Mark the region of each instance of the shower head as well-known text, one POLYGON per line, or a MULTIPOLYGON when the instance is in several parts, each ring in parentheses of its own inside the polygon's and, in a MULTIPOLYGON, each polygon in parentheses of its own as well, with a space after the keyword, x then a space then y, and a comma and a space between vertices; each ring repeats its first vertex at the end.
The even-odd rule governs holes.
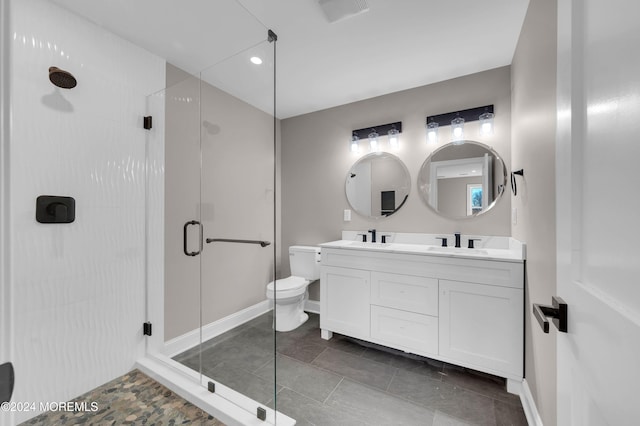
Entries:
POLYGON ((66 89, 70 89, 76 87, 77 83, 76 79, 71 73, 52 66, 49 69, 49 79, 55 86, 66 89))

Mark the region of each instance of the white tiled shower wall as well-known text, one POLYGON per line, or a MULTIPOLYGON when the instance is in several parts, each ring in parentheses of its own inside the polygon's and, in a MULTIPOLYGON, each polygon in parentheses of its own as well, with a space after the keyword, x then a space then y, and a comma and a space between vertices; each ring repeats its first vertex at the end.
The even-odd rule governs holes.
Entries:
MULTIPOLYGON (((146 108, 146 96, 163 88, 165 79, 165 64, 163 59, 117 37, 45 0, 12 0, 11 89, 12 115, 10 153, 11 305, 13 309, 13 339, 12 358, 16 371, 14 401, 47 402, 68 400, 130 370, 137 358, 144 354, 142 324, 145 318, 144 250, 145 236, 145 131, 141 125, 146 108), (39 195, 73 196, 76 200, 76 220, 73 224, 47 225, 35 222, 35 202, 39 195), (79 85, 71 90, 57 89, 48 80, 48 66, 56 66, 74 73, 79 85)), ((18 413, 14 420, 19 423, 38 413, 18 413)))

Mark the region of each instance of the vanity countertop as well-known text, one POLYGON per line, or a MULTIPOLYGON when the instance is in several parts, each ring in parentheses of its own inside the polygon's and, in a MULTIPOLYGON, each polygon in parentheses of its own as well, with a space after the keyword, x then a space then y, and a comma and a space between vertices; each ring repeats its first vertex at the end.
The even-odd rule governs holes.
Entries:
MULTIPOLYGON (((434 244, 411 242, 403 242, 377 243, 355 241, 351 239, 345 239, 319 244, 320 247, 353 250, 363 250, 403 254, 411 254, 446 257, 515 262, 523 262, 526 257, 525 244, 512 238, 506 237, 484 237, 485 244, 472 249, 466 248, 444 247, 434 244)), ((400 237, 398 241, 404 239, 400 237)))

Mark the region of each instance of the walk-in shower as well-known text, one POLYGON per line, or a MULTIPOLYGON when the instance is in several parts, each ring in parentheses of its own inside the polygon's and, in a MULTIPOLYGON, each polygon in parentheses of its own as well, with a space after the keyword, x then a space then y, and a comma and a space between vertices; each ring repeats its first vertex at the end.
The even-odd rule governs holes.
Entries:
MULTIPOLYGON (((279 260, 279 148, 275 93, 277 36, 254 17, 238 0, 199 1, 192 6, 205 15, 210 37, 193 70, 187 61, 165 60, 168 56, 95 17, 122 12, 117 6, 127 4, 127 23, 153 29, 159 19, 145 19, 149 9, 133 18, 141 3, 61 0, 0 0, 2 58, 0 62, 2 96, 1 197, 0 365, 10 361, 16 376, 12 400, 39 403, 68 401, 137 368, 228 424, 292 424, 288 417, 276 415, 275 340, 266 288, 277 275, 279 260), (59 194, 75 199, 74 221, 46 223, 36 221, 37 198, 44 194, 59 194), (243 347, 224 345, 225 333, 246 334, 243 347), (242 384, 259 369, 260 394, 242 384), (259 328, 266 333, 252 339, 251 331, 259 328), (249 370, 237 364, 240 359, 251 362, 249 370)), ((167 2, 157 15, 177 37, 193 29, 177 15, 187 6, 167 2)), ((0 424, 14 425, 30 419, 46 408, 30 412, 0 414, 0 424)), ((1 368, 1 397, 5 395, 4 377, 9 368, 1 368)))
MULTIPOLYGON (((148 321, 153 325, 148 354, 217 396, 221 396, 259 420, 276 421, 275 344, 270 302, 266 296, 266 284, 275 279, 279 257, 277 225, 279 194, 277 122, 275 115, 276 34, 265 27, 260 39, 197 74, 167 63, 165 89, 148 97, 146 115, 152 117, 153 127, 147 131, 147 201, 148 321), (241 345, 228 341, 228 336, 245 337, 241 345)), ((262 26, 247 14, 247 26, 262 26)), ((288 418, 278 416, 278 424, 287 424, 288 418)))

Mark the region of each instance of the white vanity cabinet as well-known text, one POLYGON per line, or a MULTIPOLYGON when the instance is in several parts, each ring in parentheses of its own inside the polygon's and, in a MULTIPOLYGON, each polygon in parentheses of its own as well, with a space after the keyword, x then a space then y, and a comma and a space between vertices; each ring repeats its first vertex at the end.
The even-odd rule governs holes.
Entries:
POLYGON ((375 250, 333 248, 322 246, 320 325, 323 338, 328 339, 335 332, 397 349, 504 377, 513 383, 520 383, 523 377, 524 261, 492 260, 375 250))

